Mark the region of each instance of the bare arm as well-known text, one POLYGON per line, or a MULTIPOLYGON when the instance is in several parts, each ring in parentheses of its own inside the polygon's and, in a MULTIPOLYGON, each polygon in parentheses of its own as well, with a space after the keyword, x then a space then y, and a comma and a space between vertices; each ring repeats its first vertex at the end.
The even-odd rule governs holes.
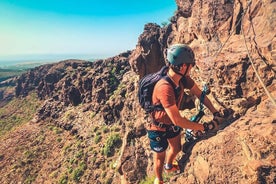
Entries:
POLYGON ((199 130, 202 131, 204 130, 204 128, 202 124, 195 123, 190 121, 184 117, 181 116, 179 112, 179 110, 176 105, 172 105, 171 107, 165 108, 165 110, 167 114, 172 121, 175 125, 185 129, 199 130))

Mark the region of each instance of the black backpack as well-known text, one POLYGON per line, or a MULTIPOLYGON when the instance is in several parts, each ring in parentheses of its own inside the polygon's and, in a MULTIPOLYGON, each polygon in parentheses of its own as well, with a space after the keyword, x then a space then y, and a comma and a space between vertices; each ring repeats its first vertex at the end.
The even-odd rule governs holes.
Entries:
POLYGON ((168 68, 167 66, 163 66, 158 72, 145 75, 139 82, 138 84, 139 86, 138 94, 139 102, 141 106, 146 112, 146 113, 150 113, 154 111, 162 110, 164 109, 161 104, 157 105, 153 105, 152 102, 152 96, 155 84, 161 79, 163 78, 169 82, 173 87, 174 88, 175 96, 177 99, 177 95, 175 87, 176 87, 172 80, 167 76, 168 68))

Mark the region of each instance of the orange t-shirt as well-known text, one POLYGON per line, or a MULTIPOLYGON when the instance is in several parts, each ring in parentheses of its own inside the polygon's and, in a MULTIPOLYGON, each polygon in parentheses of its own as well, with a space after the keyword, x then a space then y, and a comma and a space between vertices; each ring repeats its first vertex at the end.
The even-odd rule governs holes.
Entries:
MULTIPOLYGON (((184 94, 184 89, 190 89, 194 86, 194 81, 188 76, 186 76, 184 82, 181 82, 176 90, 178 94, 178 98, 176 99, 174 90, 175 86, 172 86, 167 80, 163 79, 157 82, 154 88, 152 97, 152 101, 154 105, 161 104, 165 108, 167 108, 175 104, 179 107, 184 94)), ((159 110, 161 111, 156 111, 152 112, 152 117, 153 117, 155 121, 160 122, 166 124, 173 124, 171 120, 164 110, 159 110)), ((162 130, 162 129, 154 125, 149 128, 151 129, 159 130, 158 129, 162 130)))

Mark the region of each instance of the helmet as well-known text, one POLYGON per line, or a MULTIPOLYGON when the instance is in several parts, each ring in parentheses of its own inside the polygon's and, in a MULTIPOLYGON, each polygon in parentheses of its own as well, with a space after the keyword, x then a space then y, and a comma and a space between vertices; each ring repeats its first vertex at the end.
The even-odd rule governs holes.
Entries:
POLYGON ((175 65, 180 65, 185 63, 189 64, 193 64, 195 63, 194 54, 193 50, 187 45, 183 44, 175 44, 171 46, 170 46, 167 51, 167 59, 170 64, 175 65))

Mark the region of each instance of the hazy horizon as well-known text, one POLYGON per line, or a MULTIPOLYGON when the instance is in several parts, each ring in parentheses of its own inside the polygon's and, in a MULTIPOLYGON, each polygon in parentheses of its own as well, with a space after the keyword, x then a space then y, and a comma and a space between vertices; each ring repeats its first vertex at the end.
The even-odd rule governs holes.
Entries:
POLYGON ((59 62, 64 60, 73 59, 89 61, 92 61, 100 59, 106 59, 106 57, 97 57, 92 55, 84 54, 62 54, 58 55, 33 55, 23 56, 12 58, 14 57, 8 58, 4 58, 6 59, 0 58, 0 68, 4 69, 7 68, 12 69, 10 68, 17 67, 15 68, 21 67, 25 68, 25 66, 32 66, 32 65, 36 66, 49 63, 54 63, 59 62))
POLYGON ((10 56, 0 57, 0 63, 6 61, 16 61, 41 60, 58 60, 75 59, 85 60, 90 59, 104 59, 110 57, 114 57, 112 56, 97 55, 87 54, 31 54, 27 55, 20 55, 10 56))

